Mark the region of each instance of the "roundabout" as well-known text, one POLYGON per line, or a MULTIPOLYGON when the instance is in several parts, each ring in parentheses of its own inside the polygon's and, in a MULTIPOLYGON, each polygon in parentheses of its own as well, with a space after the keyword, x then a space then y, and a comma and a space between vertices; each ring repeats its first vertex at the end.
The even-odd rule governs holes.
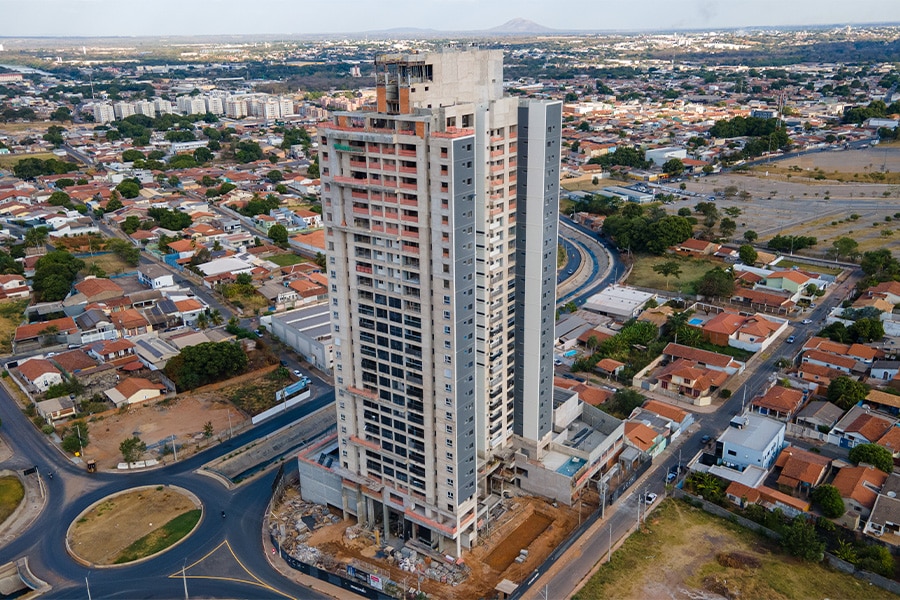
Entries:
POLYGON ((66 547, 72 557, 86 565, 94 567, 108 567, 139 562, 156 556, 187 539, 198 525, 203 514, 202 505, 198 498, 186 490, 172 486, 158 485, 127 489, 110 495, 94 503, 79 515, 70 525, 66 535, 66 547))

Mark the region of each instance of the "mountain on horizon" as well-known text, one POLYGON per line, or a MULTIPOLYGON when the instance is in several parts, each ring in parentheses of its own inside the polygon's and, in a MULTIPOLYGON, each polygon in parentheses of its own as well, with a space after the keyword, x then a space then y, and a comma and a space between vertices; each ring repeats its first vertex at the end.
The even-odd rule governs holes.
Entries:
POLYGON ((556 30, 546 27, 527 19, 521 18, 514 18, 501 25, 485 30, 488 33, 502 34, 504 33, 527 34, 549 33, 557 31, 556 30))

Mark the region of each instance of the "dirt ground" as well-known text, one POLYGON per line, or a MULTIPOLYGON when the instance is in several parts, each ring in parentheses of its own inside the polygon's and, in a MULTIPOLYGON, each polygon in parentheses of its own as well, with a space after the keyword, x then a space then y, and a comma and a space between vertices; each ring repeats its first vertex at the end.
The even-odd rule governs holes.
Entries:
POLYGON ((75 522, 69 532, 69 544, 73 552, 82 559, 97 564, 111 564, 120 553, 132 543, 164 525, 174 518, 198 507, 189 497, 171 488, 161 486, 154 488, 144 488, 106 499, 94 507, 75 522))
MULTIPOLYGON (((463 560, 469 571, 468 578, 454 586, 423 577, 419 585, 430 597, 455 600, 468 600, 474 598, 489 598, 495 596, 494 587, 504 578, 521 583, 578 525, 577 511, 561 506, 555 508, 546 500, 530 497, 517 497, 506 500, 508 509, 501 517, 489 537, 483 538, 474 550, 463 552, 463 560), (521 549, 528 549, 528 558, 522 563, 513 562, 521 549)), ((402 585, 415 588, 417 576, 376 557, 378 549, 373 535, 360 535, 351 540, 347 535, 348 530, 356 530, 354 521, 341 521, 335 524, 318 527, 304 543, 317 549, 322 563, 339 566, 354 560, 376 566, 381 572, 402 585)), ((289 512, 296 509, 300 493, 295 489, 288 489, 281 503, 273 510, 275 521, 295 523, 299 517, 289 512)), ((591 507, 586 503, 582 513, 587 515, 591 507)))
POLYGON ((130 408, 126 412, 112 411, 88 421, 89 433, 91 442, 85 453, 87 457, 96 460, 99 469, 113 469, 123 460, 118 447, 122 441, 135 435, 147 444, 149 450, 141 459, 155 458, 166 461, 172 460, 171 450, 173 434, 177 445, 179 460, 229 434, 229 410, 231 428, 235 432, 249 424, 249 419, 229 403, 222 401, 223 392, 214 392, 192 395, 183 395, 174 400, 130 408), (213 428, 213 438, 208 441, 203 434, 204 424, 211 421, 213 428), (164 443, 168 446, 166 455, 161 457, 159 451, 164 443))

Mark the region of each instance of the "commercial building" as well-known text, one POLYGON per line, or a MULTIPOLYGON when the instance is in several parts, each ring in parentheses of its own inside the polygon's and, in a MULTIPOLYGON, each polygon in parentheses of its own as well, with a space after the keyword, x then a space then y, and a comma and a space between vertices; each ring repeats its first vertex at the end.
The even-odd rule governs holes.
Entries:
POLYGON ((376 60, 377 110, 335 113, 333 122, 320 127, 320 155, 333 330, 338 430, 332 472, 341 476, 340 494, 325 500, 364 522, 380 526, 384 535, 414 539, 453 556, 475 544, 492 478, 518 453, 539 460, 552 442, 554 309, 562 103, 503 97, 502 51, 469 50, 385 55, 376 60))
POLYGON ((332 371, 334 350, 329 303, 320 303, 274 315, 268 315, 261 317, 260 323, 267 326, 273 335, 296 351, 305 360, 317 368, 327 373, 332 371))

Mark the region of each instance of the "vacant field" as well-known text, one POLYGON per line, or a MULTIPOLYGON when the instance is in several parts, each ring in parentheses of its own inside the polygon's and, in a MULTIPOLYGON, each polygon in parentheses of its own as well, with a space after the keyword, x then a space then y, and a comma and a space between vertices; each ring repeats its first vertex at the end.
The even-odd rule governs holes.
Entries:
POLYGON ((105 499, 81 515, 70 528, 68 534, 69 545, 73 553, 82 559, 100 565, 118 564, 131 561, 166 549, 190 533, 198 521, 201 512, 193 500, 176 489, 161 485, 138 489, 105 499))
POLYGON ((22 501, 24 497, 24 488, 20 480, 14 476, 5 476, 0 478, 0 525, 12 514, 22 501))
POLYGON ((87 274, 89 267, 93 264, 98 265, 108 276, 122 273, 135 271, 137 267, 130 265, 115 254, 111 253, 82 257, 86 267, 82 270, 82 274, 87 274))
POLYGON ((0 155, 0 168, 7 169, 11 169, 21 160, 28 158, 37 158, 43 160, 54 158, 60 159, 61 158, 49 152, 44 153, 20 154, 0 155))
POLYGON ((840 268, 828 267, 819 265, 815 265, 797 260, 788 259, 784 259, 777 264, 777 267, 785 269, 790 269, 796 267, 801 270, 813 272, 828 275, 838 275, 844 270, 840 268))
POLYGON ((724 267, 724 263, 715 260, 689 258, 670 255, 663 256, 635 255, 634 267, 627 280, 628 285, 656 289, 678 291, 690 293, 693 288, 693 282, 700 278, 709 270, 715 267, 724 267), (653 266, 672 261, 677 262, 682 272, 678 277, 670 276, 667 282, 665 277, 653 271, 653 266))
POLYGON ((0 303, 0 353, 5 354, 11 353, 12 349, 11 342, 16 328, 23 323, 24 315, 24 309, 29 305, 29 299, 12 302, 8 302, 0 303))
POLYGON ((896 597, 888 592, 844 574, 782 554, 773 542, 748 530, 677 501, 667 500, 661 504, 641 531, 631 535, 626 541, 574 597, 579 600, 606 598, 669 598, 673 599, 734 598, 786 599, 839 598, 846 600, 870 600, 896 597))
POLYGON ((309 261, 298 255, 289 253, 272 256, 266 259, 267 260, 283 267, 306 262, 309 261))
POLYGON ((273 406, 277 403, 275 399, 275 392, 288 385, 293 381, 288 374, 286 369, 277 369, 262 377, 251 382, 220 390, 222 395, 230 400, 237 408, 250 415, 256 415, 273 406))

